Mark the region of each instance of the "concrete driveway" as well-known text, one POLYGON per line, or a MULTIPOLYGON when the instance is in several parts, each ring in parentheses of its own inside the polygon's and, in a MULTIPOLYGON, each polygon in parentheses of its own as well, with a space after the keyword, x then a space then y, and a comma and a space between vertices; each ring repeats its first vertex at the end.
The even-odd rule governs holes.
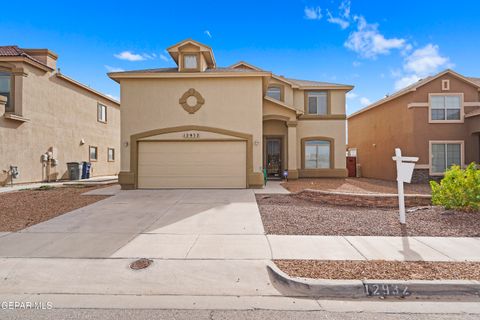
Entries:
POLYGON ((120 191, 114 196, 23 230, 0 238, 0 257, 112 258, 133 258, 138 257, 174 259, 188 258, 197 259, 207 258, 270 259, 270 254, 259 212, 253 192, 249 190, 137 190, 133 191, 120 191))

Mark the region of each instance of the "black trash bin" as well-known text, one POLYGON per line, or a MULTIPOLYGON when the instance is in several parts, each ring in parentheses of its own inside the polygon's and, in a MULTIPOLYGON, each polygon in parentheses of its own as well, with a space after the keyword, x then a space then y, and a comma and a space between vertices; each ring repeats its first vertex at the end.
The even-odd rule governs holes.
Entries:
POLYGON ((67 167, 69 175, 69 179, 72 180, 76 180, 80 179, 81 165, 79 162, 68 162, 67 165, 67 167))
POLYGON ((91 163, 89 162, 83 162, 82 170, 82 174, 81 178, 83 179, 87 179, 90 178, 91 163))

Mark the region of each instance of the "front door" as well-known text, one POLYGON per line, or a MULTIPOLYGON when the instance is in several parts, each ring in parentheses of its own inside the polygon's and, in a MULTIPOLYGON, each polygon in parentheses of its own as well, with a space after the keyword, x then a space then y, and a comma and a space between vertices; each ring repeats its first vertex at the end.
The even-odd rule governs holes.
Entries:
POLYGON ((281 178, 282 174, 282 138, 266 138, 266 161, 267 177, 274 177, 281 178))

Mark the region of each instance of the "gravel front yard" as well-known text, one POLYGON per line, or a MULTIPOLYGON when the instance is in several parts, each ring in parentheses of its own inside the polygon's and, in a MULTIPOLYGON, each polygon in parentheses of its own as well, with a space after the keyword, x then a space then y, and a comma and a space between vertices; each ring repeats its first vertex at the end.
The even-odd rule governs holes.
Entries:
POLYGON ((394 209, 364 208, 324 205, 296 198, 292 195, 257 195, 257 201, 265 229, 268 234, 291 235, 324 235, 363 236, 445 236, 468 237, 480 237, 480 213, 473 213, 446 211, 438 207, 431 207, 407 213, 407 227, 403 230, 398 221, 398 211, 394 209))
MULTIPOLYGON (((367 193, 390 193, 397 194, 397 183, 394 181, 389 181, 361 178, 319 178, 315 179, 304 179, 292 180, 281 184, 291 192, 298 192, 307 189, 342 192, 367 193)), ((431 194, 431 187, 427 184, 405 184, 405 194, 431 194)))
POLYGON ((14 232, 50 219, 73 210, 83 207, 108 197, 109 196, 80 196, 80 194, 106 186, 80 187, 60 187, 42 190, 36 189, 4 193, 0 194, 0 232, 14 232))
POLYGON ((450 280, 480 280, 480 262, 411 262, 389 261, 329 261, 307 260, 274 260, 279 268, 290 276, 306 278, 342 280, 450 280))

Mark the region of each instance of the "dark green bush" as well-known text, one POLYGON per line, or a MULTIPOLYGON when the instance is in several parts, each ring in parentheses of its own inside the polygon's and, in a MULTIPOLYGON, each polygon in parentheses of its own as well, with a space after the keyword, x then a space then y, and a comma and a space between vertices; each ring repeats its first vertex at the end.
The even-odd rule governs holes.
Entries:
POLYGON ((434 181, 430 181, 430 185, 432 190, 432 204, 442 206, 447 209, 453 209, 469 211, 480 211, 480 170, 476 167, 475 163, 471 163, 467 168, 463 169, 456 165, 447 170, 443 179, 438 183, 434 181))

